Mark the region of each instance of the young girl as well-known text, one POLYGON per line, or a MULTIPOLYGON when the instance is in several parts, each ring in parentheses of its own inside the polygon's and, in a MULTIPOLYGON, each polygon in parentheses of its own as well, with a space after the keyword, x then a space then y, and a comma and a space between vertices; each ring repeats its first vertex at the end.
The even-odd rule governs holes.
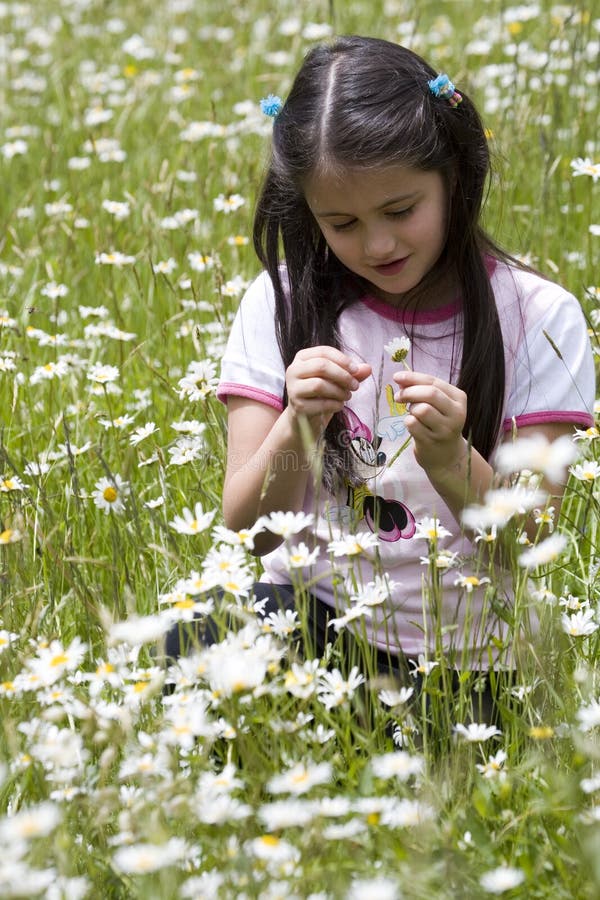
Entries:
MULTIPOLYGON (((365 622, 371 643, 384 654, 414 658, 432 652, 434 627, 442 629, 447 650, 472 669, 487 666, 489 638, 502 632, 489 613, 481 616, 484 594, 467 563, 478 553, 460 523, 463 507, 482 498, 494 481, 493 452, 500 441, 535 434, 552 440, 593 423, 594 371, 585 322, 577 301, 563 289, 515 263, 483 232, 479 219, 489 166, 488 146, 480 119, 469 97, 407 48, 373 38, 345 37, 310 51, 274 120, 272 154, 256 210, 253 241, 264 270, 243 297, 224 356, 218 395, 228 407, 228 455, 223 500, 225 523, 234 530, 250 528, 260 517, 278 510, 313 514, 304 531, 293 539, 321 552, 303 574, 311 589, 313 618, 323 641, 335 639, 326 619, 345 615, 349 591, 375 601, 382 587, 388 595, 365 622), (463 566, 444 577, 443 608, 435 625, 423 599, 425 540, 433 529, 438 549, 463 566)), ((284 539, 267 530, 256 535, 254 547, 264 566, 259 595, 289 601, 292 580, 284 539)), ((497 584, 497 598, 509 598, 497 584)))

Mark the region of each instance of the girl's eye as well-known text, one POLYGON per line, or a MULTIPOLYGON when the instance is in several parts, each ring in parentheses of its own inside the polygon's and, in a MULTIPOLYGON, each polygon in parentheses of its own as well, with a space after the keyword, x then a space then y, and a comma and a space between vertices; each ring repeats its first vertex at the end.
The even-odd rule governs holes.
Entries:
POLYGON ((398 210, 393 210, 388 213, 391 217, 397 218, 404 217, 410 214, 414 210, 414 205, 409 207, 398 210))
POLYGON ((337 232, 344 231, 348 230, 355 224, 356 220, 349 220, 351 221, 338 224, 332 224, 333 230, 337 232))

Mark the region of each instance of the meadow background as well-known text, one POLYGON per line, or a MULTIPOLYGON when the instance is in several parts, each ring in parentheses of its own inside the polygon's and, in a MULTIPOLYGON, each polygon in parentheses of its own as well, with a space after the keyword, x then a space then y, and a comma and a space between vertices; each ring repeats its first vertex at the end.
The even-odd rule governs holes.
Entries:
MULTIPOLYGON (((306 48, 334 33, 356 32, 398 40, 421 53, 476 99, 488 128, 495 168, 485 222, 502 244, 572 290, 587 313, 595 351, 600 293, 600 151, 598 129, 600 14, 597 4, 475 2, 251 0, 238 4, 200 0, 34 0, 0 3, 0 836, 0 897, 76 898, 454 898, 459 897, 594 898, 600 896, 598 517, 598 430, 579 432, 569 459, 569 484, 560 519, 540 514, 537 553, 524 566, 520 519, 507 515, 518 601, 513 628, 534 609, 542 632, 525 644, 517 680, 497 675, 502 716, 497 728, 468 714, 469 678, 454 701, 444 689, 447 668, 442 657, 422 666, 425 692, 415 706, 410 687, 380 683, 365 659, 344 659, 337 632, 324 660, 304 660, 295 652, 302 617, 262 621, 247 592, 258 569, 247 548, 252 537, 219 530, 225 438, 224 409, 213 394, 224 341, 244 287, 259 271, 248 236, 271 126, 257 105, 270 92, 284 97, 306 48), (162 657, 162 636, 172 622, 210 609, 213 586, 223 588, 238 627, 210 652, 199 652, 168 671, 162 657)), ((433 593, 443 581, 435 540, 422 542, 433 593)), ((294 523, 287 523, 286 541, 294 548, 294 523)))

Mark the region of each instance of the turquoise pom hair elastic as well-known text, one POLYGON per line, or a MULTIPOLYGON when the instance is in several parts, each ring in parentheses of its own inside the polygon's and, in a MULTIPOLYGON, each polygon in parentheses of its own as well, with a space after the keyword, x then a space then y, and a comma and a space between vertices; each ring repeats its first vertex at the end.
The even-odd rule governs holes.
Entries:
POLYGON ((261 99, 260 104, 260 108, 263 113, 268 116, 274 118, 279 114, 283 106, 283 102, 281 98, 273 94, 269 94, 266 98, 261 99))
POLYGON ((432 80, 428 81, 428 86, 431 93, 436 97, 444 99, 453 107, 457 107, 462 101, 461 93, 457 92, 454 85, 446 74, 442 73, 432 80))

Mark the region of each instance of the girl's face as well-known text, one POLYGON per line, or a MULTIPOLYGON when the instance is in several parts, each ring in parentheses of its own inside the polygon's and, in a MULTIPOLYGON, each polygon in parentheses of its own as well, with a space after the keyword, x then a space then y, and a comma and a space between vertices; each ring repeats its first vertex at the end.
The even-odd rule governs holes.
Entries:
MULTIPOLYGON (((305 197, 330 249, 347 268, 372 284, 376 294, 391 305, 400 304, 404 295, 416 287, 439 259, 446 241, 447 189, 441 173, 400 165, 376 169, 349 169, 338 175, 326 174, 313 176, 307 181, 305 197)), ((437 297, 430 302, 436 306, 452 298, 437 297)))

